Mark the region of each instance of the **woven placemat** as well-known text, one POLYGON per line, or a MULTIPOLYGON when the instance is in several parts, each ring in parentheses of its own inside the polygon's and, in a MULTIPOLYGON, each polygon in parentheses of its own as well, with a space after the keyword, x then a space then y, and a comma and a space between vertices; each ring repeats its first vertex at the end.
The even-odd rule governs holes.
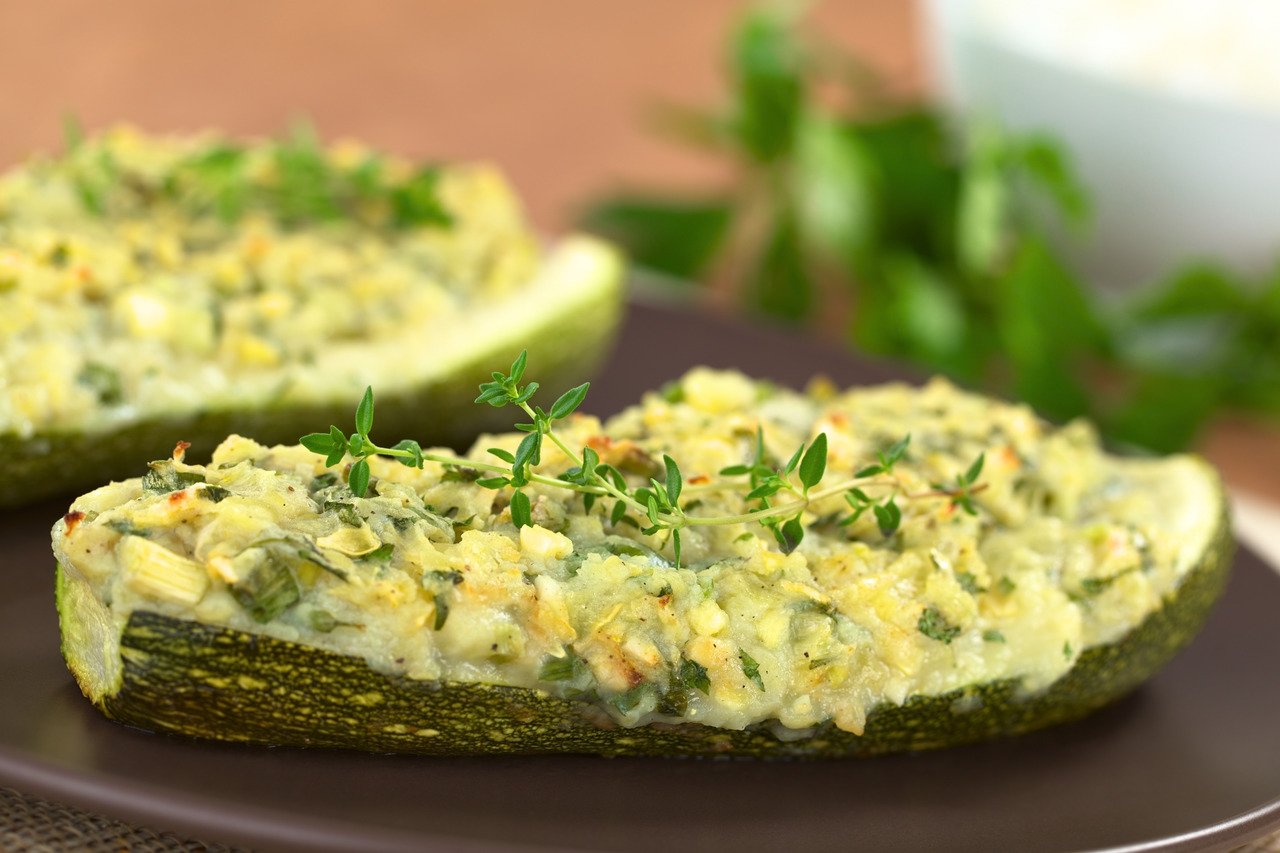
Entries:
POLYGON ((4 853, 143 853, 170 853, 177 850, 186 853, 238 853, 244 849, 186 839, 172 833, 149 830, 21 793, 12 789, 0 787, 0 850, 4 853))
MULTIPOLYGON (((0 787, 0 852, 5 853, 114 853, 170 853, 176 851, 200 853, 249 853, 246 849, 185 839, 172 833, 149 830, 0 787)), ((1238 848, 1234 853, 1280 853, 1280 832, 1238 848)))

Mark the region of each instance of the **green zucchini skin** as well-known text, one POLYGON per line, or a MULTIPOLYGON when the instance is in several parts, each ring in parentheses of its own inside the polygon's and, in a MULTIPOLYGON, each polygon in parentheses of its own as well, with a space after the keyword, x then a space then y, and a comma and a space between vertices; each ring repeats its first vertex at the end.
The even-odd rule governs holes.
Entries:
MULTIPOLYGON (((1076 719, 1127 694, 1158 671, 1195 636, 1227 582, 1234 548, 1225 511, 1201 560, 1162 607, 1116 643, 1087 649, 1068 673, 1045 691, 1026 698, 1014 681, 995 682, 934 697, 913 697, 901 706, 882 706, 873 711, 861 737, 829 726, 803 739, 783 741, 765 724, 738 731, 691 724, 620 728, 592 704, 563 700, 535 690, 477 684, 423 682, 371 671, 363 660, 281 640, 141 611, 131 613, 115 651, 123 661, 115 686, 95 702, 108 717, 139 728, 199 738, 279 746, 336 748, 427 755, 585 753, 612 756, 733 756, 767 758, 863 756, 946 747, 1025 732, 1076 719)), ((81 583, 59 566, 58 589, 64 653, 73 673, 98 664, 85 662, 103 653, 102 636, 83 628, 67 585, 81 583)))
MULTIPOLYGON (((345 399, 318 405, 211 410, 188 416, 142 420, 108 431, 47 432, 25 437, 0 432, 0 458, 6 459, 4 477, 0 479, 0 507, 15 506, 74 492, 133 475, 149 461, 169 456, 178 440, 189 442, 191 458, 206 456, 228 435, 236 432, 265 444, 296 443, 301 435, 326 428, 332 422, 349 429, 354 401, 345 399)), ((466 447, 480 432, 510 429, 510 413, 472 403, 478 384, 489 380, 494 367, 508 364, 525 348, 548 387, 571 387, 591 377, 608 352, 622 314, 623 278, 620 263, 592 302, 520 330, 520 334, 477 354, 451 375, 429 380, 401 393, 380 392, 377 401, 378 433, 416 438, 424 446, 466 447)))

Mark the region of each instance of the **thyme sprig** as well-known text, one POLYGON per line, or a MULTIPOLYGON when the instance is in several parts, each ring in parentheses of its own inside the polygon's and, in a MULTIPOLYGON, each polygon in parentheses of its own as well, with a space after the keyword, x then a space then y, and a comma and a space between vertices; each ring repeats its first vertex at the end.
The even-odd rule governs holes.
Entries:
POLYGON ((506 373, 494 371, 491 380, 480 385, 476 404, 517 408, 528 418, 514 427, 525 434, 514 452, 496 446, 486 450, 496 463, 424 451, 417 441, 405 439, 390 447, 379 446, 370 439, 374 413, 373 390, 368 387, 355 412, 355 432, 348 435, 335 425, 328 432, 310 433, 299 440, 304 447, 325 457, 326 466, 333 467, 349 456, 354 459, 347 472, 348 487, 362 498, 370 486, 369 456, 383 455, 420 470, 428 460, 450 469, 482 472, 475 484, 493 490, 510 489, 509 514, 517 528, 533 525, 531 501, 525 489, 531 484, 565 489, 581 494, 585 512, 607 505, 610 525, 632 524, 647 536, 665 533, 677 565, 681 564, 682 532, 689 527, 759 524, 771 533, 784 553, 794 550, 805 537, 804 513, 820 501, 843 495, 850 511, 838 523, 849 527, 870 509, 882 536, 893 537, 902 520, 898 499, 945 498, 971 515, 978 513, 972 496, 986 486, 978 481, 985 459, 981 454, 952 485, 934 483, 930 492, 906 494, 893 469, 906 456, 910 443, 909 434, 877 454, 876 462, 856 470, 851 477, 823 486, 828 470, 828 440, 825 431, 800 446, 780 465, 768 455, 762 428, 757 428, 751 462, 722 468, 719 481, 699 482, 696 491, 746 491, 744 499, 752 509, 741 514, 712 516, 690 514, 699 503, 683 501, 686 480, 675 458, 662 455, 662 479, 653 476, 636 486, 618 466, 605 461, 590 445, 574 450, 555 427, 574 414, 585 400, 591 384, 586 382, 562 393, 547 410, 532 402, 540 384, 524 381, 528 352, 520 352, 506 373), (572 465, 557 477, 536 473, 547 441, 561 452, 572 465), (887 490, 874 498, 868 490, 887 490))

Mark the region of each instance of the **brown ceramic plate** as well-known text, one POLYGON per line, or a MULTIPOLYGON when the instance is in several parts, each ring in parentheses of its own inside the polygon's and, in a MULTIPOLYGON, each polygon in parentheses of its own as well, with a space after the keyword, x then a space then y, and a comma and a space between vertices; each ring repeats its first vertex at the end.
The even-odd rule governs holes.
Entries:
MULTIPOLYGON (((0 785, 149 826, 217 842, 284 848, 500 850, 550 848, 633 850, 942 850, 1215 849, 1243 843, 1280 823, 1280 631, 1280 578, 1247 551, 1241 553, 1228 589, 1201 636, 1162 673, 1133 696, 1079 723, 1009 740, 913 756, 801 762, 643 760, 582 757, 437 759, 223 746, 149 734, 106 722, 82 699, 59 659, 47 530, 66 505, 47 504, 0 520, 0 785)), ((591 397, 596 412, 613 411, 695 363, 730 366, 796 386, 820 371, 842 384, 884 380, 896 372, 793 337, 659 308, 636 306, 621 346, 591 397)))

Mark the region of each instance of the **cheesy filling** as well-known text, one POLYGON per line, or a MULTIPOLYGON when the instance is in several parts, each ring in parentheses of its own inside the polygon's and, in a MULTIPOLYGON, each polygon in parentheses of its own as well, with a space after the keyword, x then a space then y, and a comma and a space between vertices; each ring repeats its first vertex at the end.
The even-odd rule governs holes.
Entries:
MULTIPOLYGON (((724 516, 748 511, 744 488, 718 488, 721 470, 751 459, 759 427, 767 455, 780 465, 799 443, 825 431, 829 441, 828 483, 849 475, 909 432, 909 450, 894 470, 903 520, 887 537, 869 513, 842 527, 849 508, 837 495, 809 507, 803 543, 787 555, 760 525, 687 527, 679 567, 663 534, 644 535, 632 524, 611 525, 607 506, 585 511, 580 497, 560 488, 531 486, 533 527, 513 527, 506 493, 477 486, 474 474, 429 463, 423 471, 376 459, 369 496, 358 499, 320 458, 301 447, 265 447, 235 435, 223 442, 207 466, 174 459, 154 463, 147 477, 109 485, 79 499, 54 532, 54 548, 66 569, 87 581, 120 628, 136 608, 315 645, 364 659, 377 671, 428 680, 478 681, 534 688, 603 706, 623 726, 688 720, 733 729, 764 721, 801 732, 827 722, 860 733, 872 708, 1000 679, 1018 679, 1026 691, 1039 691, 1064 674, 1087 648, 1119 639, 1162 604, 1206 545, 1218 513, 1214 474, 1192 457, 1126 461, 1106 455, 1088 425, 1048 426, 1027 409, 960 391, 938 379, 920 389, 896 384, 837 393, 819 383, 803 394, 756 383, 737 373, 698 369, 605 423, 574 415, 563 434, 641 481, 660 475, 663 452, 681 461, 690 515, 724 516), (979 452, 987 454, 973 516, 930 494, 934 483, 953 481, 979 452)), ((520 434, 481 438, 471 454, 478 461, 491 446, 514 449, 520 434)), ((548 445, 539 472, 556 475, 572 464, 548 445)))
POLYGON ((48 430, 98 430, 141 419, 268 403, 285 405, 357 397, 368 382, 388 391, 414 378, 404 366, 448 350, 449 340, 476 310, 522 293, 546 260, 510 188, 495 170, 478 164, 419 169, 348 142, 324 149, 305 139, 241 144, 211 135, 161 139, 121 126, 78 145, 61 157, 36 159, 0 176, 0 432, 26 437, 48 430))

